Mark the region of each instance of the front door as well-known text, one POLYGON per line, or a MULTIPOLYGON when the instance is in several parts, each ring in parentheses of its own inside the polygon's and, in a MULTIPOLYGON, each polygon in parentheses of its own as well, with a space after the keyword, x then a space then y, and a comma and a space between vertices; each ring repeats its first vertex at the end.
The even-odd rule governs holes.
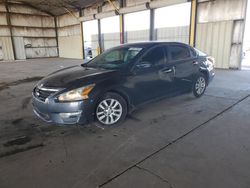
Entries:
POLYGON ((139 60, 136 64, 134 68, 134 76, 131 78, 130 83, 131 81, 134 85, 133 94, 133 100, 135 105, 138 104, 166 95, 167 92, 171 90, 171 85, 172 81, 169 76, 169 74, 172 74, 169 69, 166 68, 167 57, 164 49, 163 46, 157 46, 145 53, 139 60))

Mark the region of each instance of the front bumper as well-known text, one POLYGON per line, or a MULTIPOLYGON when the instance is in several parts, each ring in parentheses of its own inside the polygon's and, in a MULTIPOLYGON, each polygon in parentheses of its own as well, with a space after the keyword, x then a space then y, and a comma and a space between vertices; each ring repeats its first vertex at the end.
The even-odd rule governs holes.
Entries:
POLYGON ((44 102, 38 99, 33 95, 32 101, 34 113, 41 119, 49 123, 52 123, 64 125, 79 124, 83 124, 87 122, 89 118, 87 114, 89 114, 89 107, 88 102, 84 101, 62 103, 59 103, 55 102, 53 98, 47 98, 44 102))

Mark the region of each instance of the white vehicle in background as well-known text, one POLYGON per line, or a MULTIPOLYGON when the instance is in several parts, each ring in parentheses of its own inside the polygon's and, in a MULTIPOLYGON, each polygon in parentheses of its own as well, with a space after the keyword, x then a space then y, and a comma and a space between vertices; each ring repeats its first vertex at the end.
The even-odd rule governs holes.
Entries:
POLYGON ((92 48, 90 47, 85 47, 84 51, 85 55, 84 53, 85 57, 85 59, 87 59, 88 60, 93 58, 92 48))

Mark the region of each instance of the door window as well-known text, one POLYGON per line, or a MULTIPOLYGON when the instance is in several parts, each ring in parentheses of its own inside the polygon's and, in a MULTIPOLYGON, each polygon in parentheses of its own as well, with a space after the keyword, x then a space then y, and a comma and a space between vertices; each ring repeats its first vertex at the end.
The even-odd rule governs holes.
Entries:
POLYGON ((164 48, 160 47, 157 47, 155 48, 149 52, 143 57, 142 56, 141 62, 144 63, 146 62, 152 65, 152 66, 156 66, 165 64, 165 57, 164 48))
POLYGON ((170 46, 169 50, 170 52, 171 59, 174 61, 183 60, 187 59, 191 57, 190 52, 188 48, 184 46, 179 46, 175 45, 177 46, 170 46))

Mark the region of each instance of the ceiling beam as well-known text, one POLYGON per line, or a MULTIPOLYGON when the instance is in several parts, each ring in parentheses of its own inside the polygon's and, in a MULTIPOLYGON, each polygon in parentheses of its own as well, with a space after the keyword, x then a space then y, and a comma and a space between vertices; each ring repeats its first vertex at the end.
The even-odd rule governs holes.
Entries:
POLYGON ((58 16, 63 15, 68 12, 64 10, 66 9, 72 11, 78 11, 82 9, 90 6, 94 6, 100 4, 101 2, 104 3, 104 0, 95 0, 94 2, 90 2, 90 5, 86 6, 81 0, 74 1, 74 2, 67 0, 61 0, 54 3, 55 1, 42 0, 37 2, 36 3, 31 0, 9 0, 8 2, 11 4, 18 4, 26 6, 37 10, 41 12, 43 12, 49 15, 50 16, 58 16))
MULTIPOLYGON (((42 9, 32 4, 26 2, 20 1, 19 1, 21 5, 24 5, 31 8, 35 9, 39 11, 47 14, 53 17, 56 16, 54 14, 48 11, 42 9)), ((17 4, 17 3, 10 1, 7 2, 10 4, 17 4)))

